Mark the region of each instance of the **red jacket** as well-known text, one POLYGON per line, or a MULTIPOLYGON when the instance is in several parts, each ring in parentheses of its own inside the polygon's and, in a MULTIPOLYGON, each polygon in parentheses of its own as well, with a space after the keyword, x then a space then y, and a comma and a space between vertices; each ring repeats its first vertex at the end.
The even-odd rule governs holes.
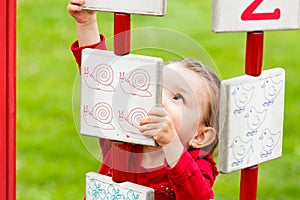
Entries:
MULTIPOLYGON (((150 170, 141 167, 141 158, 142 146, 131 144, 124 144, 123 148, 127 151, 131 153, 129 157, 129 163, 134 165, 127 166, 128 172, 126 176, 127 181, 153 188, 155 192, 155 200, 169 200, 173 199, 180 200, 185 200, 189 199, 194 200, 198 200, 214 199, 212 188, 215 179, 218 173, 217 171, 216 164, 209 153, 202 151, 198 149, 184 150, 180 159, 174 168, 170 168, 166 165, 159 168, 150 170)), ((111 166, 112 159, 111 152, 112 142, 108 140, 100 139, 100 145, 102 150, 103 158, 102 164, 99 171, 100 174, 111 176, 112 167, 111 166)), ((79 67, 81 63, 81 51, 85 48, 93 48, 106 50, 105 38, 102 34, 101 37, 102 41, 100 43, 83 47, 78 47, 78 43, 77 41, 72 44, 71 49, 79 67)))

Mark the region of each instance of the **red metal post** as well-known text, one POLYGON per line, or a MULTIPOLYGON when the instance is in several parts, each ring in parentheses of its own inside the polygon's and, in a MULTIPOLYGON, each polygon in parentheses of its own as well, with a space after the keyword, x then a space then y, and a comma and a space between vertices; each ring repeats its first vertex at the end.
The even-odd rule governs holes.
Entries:
MULTIPOLYGON (((262 71, 263 49, 263 32, 248 32, 247 34, 246 51, 246 55, 245 68, 246 74, 254 76, 258 76, 260 75, 262 71)), ((258 166, 254 166, 241 170, 240 191, 240 200, 256 200, 257 194, 258 171, 258 166)))
POLYGON ((263 43, 264 33, 262 32, 249 32, 247 33, 246 52, 245 71, 248 75, 256 76, 260 75, 262 70, 263 52, 263 43))
POLYGON ((16 199, 16 155, 15 151, 16 147, 16 128, 15 124, 16 106, 16 0, 5 0, 0 8, 0 72, 0 113, 0 200, 12 200, 16 199))
POLYGON ((126 172, 128 172, 129 160, 129 153, 127 148, 127 143, 119 142, 114 141, 112 144, 112 157, 113 155, 112 162, 112 169, 113 167, 112 174, 112 180, 115 182, 119 183, 127 181, 126 172))
POLYGON ((7 156, 7 160, 8 166, 7 165, 8 182, 7 180, 8 189, 7 187, 8 200, 16 200, 16 0, 7 0, 8 8, 7 15, 8 19, 7 28, 7 36, 8 40, 7 45, 7 120, 7 150, 8 148, 7 156))
POLYGON ((257 194, 257 190, 258 172, 258 166, 252 166, 254 167, 247 168, 242 170, 241 173, 240 193, 240 200, 256 200, 257 194))
MULTIPOLYGON (((114 16, 114 53, 118 55, 125 55, 130 53, 130 14, 119 13, 115 13, 114 16)), ((112 169, 113 167, 112 176, 112 180, 116 182, 124 182, 127 180, 126 176, 126 172, 128 172, 129 160, 129 153, 127 150, 127 145, 126 143, 118 142, 113 142, 112 149, 113 154, 111 155, 113 156, 112 161, 112 169)))
POLYGON ((129 54, 130 50, 130 14, 118 13, 114 13, 114 50, 115 54, 120 55, 124 55, 129 54))
POLYGON ((7 3, 5 0, 0 7, 0 63, 0 108, 0 163, 0 199, 7 200, 7 173, 6 175, 7 167, 7 141, 6 143, 7 137, 7 121, 6 102, 7 96, 6 92, 7 84, 6 76, 7 70, 7 50, 6 52, 7 44, 7 17, 6 18, 7 10, 7 3))

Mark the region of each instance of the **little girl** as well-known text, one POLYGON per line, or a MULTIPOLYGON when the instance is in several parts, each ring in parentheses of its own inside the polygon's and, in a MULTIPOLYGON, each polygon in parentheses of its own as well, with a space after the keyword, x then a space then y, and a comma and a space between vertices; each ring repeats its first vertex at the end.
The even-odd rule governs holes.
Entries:
MULTIPOLYGON (((155 192, 155 200, 164 200, 168 199, 184 200, 189 199, 193 200, 200 199, 214 199, 212 188, 215 179, 218 174, 215 163, 211 155, 217 144, 218 138, 219 90, 220 86, 220 81, 216 75, 207 67, 197 61, 185 59, 171 62, 167 64, 164 69, 162 100, 162 107, 154 107, 148 112, 149 116, 140 121, 140 131, 146 136, 154 138, 158 146, 154 147, 129 144, 124 145, 124 149, 132 154, 129 157, 131 165, 125 167, 128 172, 126 176, 128 181, 153 188, 155 192)), ((78 37, 78 40, 72 44, 71 49, 79 66, 81 63, 81 51, 85 48, 94 48, 106 50, 105 37, 99 34, 98 29, 95 11, 82 10, 82 6, 85 0, 70 0, 68 7, 69 14, 75 19, 78 37)), ((112 142, 108 140, 100 139, 100 144, 103 155, 103 160, 99 173, 110 176, 112 169, 111 165, 112 159, 112 142)))

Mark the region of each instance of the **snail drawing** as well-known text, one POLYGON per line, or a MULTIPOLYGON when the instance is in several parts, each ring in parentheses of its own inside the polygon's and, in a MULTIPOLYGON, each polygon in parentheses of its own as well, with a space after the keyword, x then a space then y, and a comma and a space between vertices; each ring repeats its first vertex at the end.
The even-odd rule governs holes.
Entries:
POLYGON ((120 86, 124 93, 133 95, 137 95, 143 97, 151 97, 152 95, 148 90, 150 86, 150 76, 146 70, 141 69, 137 69, 133 71, 126 77, 125 76, 125 72, 120 72, 120 75, 119 80, 120 86))
POLYGON ((139 129, 139 124, 141 120, 142 119, 148 116, 147 112, 142 108, 133 108, 129 113, 127 117, 125 117, 124 112, 125 111, 119 111, 118 123, 123 131, 129 133, 138 134, 140 133, 138 127, 139 129))
POLYGON ((114 130, 115 128, 111 123, 113 117, 112 110, 112 109, 109 104, 108 104, 104 102, 99 102, 93 107, 91 111, 89 111, 88 105, 84 105, 83 108, 83 116, 84 120, 87 125, 92 127, 99 128, 106 130, 114 130))
POLYGON ((92 89, 105 91, 110 92, 116 91, 115 90, 115 89, 112 85, 114 78, 114 74, 113 70, 109 65, 105 64, 101 64, 97 66, 96 66, 90 74, 89 69, 89 67, 84 67, 84 79, 87 86, 92 89))

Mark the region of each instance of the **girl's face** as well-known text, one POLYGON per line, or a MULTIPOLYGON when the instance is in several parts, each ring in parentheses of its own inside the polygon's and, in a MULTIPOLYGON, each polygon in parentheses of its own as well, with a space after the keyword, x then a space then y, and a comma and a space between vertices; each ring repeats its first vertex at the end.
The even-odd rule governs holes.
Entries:
POLYGON ((208 98, 207 89, 203 80, 200 75, 190 69, 184 67, 179 64, 174 63, 167 65, 164 69, 164 76, 162 98, 162 102, 164 107, 167 111, 172 117, 174 124, 176 130, 181 141, 183 145, 187 148, 190 144, 194 135, 198 132, 205 127, 203 120, 203 115, 207 112, 206 110, 208 98))

